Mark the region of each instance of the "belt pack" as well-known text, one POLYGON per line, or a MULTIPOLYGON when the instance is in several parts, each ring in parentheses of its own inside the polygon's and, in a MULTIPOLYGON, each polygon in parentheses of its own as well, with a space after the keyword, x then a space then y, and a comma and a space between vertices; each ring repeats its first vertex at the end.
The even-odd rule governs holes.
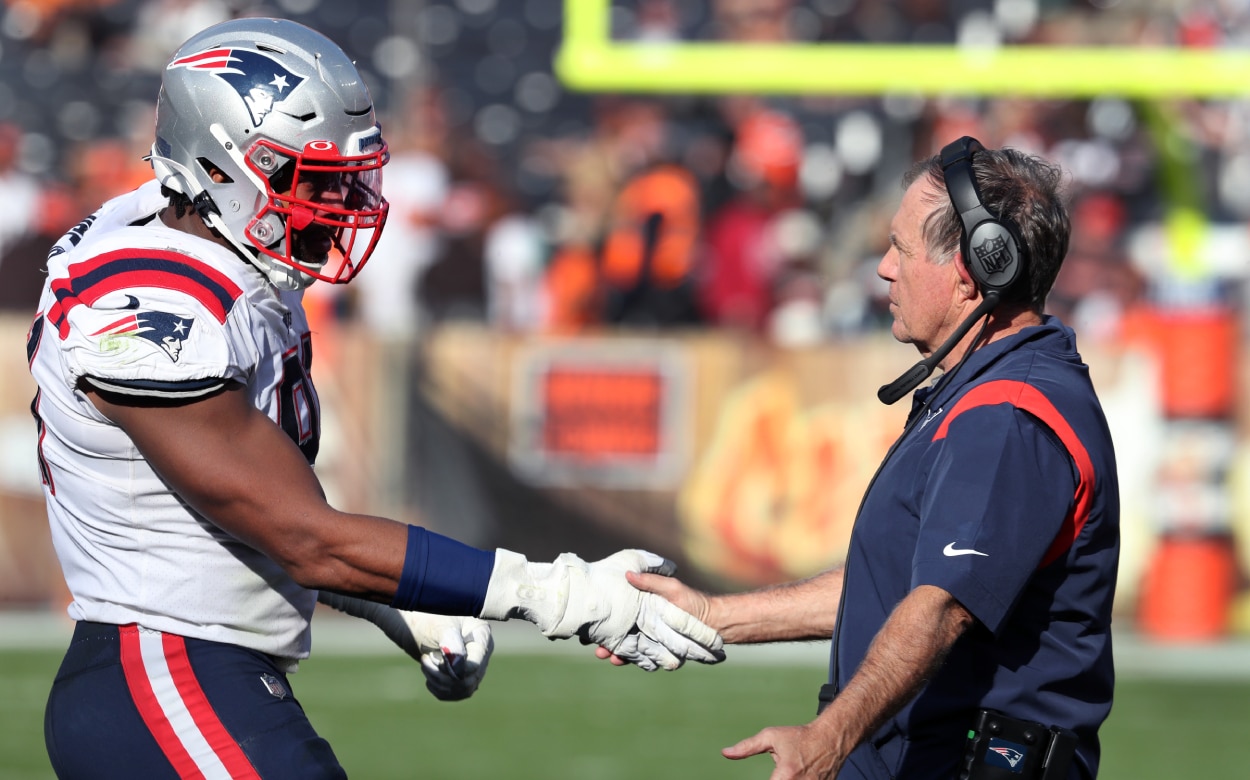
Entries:
MULTIPOLYGON (((1048 727, 1039 723, 1010 717, 1000 712, 984 709, 979 711, 973 728, 969 731, 964 760, 956 780, 1065 780, 1079 740, 1072 731, 1058 727, 1048 727)), ((837 685, 821 685, 816 713, 821 714, 837 695, 837 685)))
POLYGON ((1066 780, 1071 761, 1078 743, 1076 735, 1069 730, 1014 718, 992 710, 980 710, 968 738, 964 762, 957 780, 1066 780))

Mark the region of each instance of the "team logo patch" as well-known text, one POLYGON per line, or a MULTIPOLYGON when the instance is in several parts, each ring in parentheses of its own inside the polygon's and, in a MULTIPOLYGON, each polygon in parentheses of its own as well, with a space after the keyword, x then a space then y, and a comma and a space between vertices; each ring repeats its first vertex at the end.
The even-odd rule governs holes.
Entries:
POLYGON ((284 684, 276 677, 267 673, 261 675, 260 678, 267 691, 276 698, 283 699, 288 695, 288 691, 284 684))
MULTIPOLYGON (((173 362, 177 362, 186 339, 195 319, 160 311, 148 311, 124 316, 92 334, 103 342, 114 339, 142 338, 159 347, 173 362)), ((138 300, 131 296, 126 296, 131 303, 124 308, 131 309, 137 308, 138 300)), ((102 348, 109 350, 109 344, 102 342, 102 348)))
POLYGON ((233 48, 215 48, 177 59, 168 65, 167 69, 181 68, 213 75, 221 79, 234 88, 249 110, 254 127, 259 127, 265 117, 273 111, 274 105, 285 100, 306 78, 293 73, 275 59, 257 51, 233 48))
POLYGON ((1000 272, 1007 267, 1011 260, 1005 239, 1001 235, 988 238, 980 244, 973 248, 976 259, 987 277, 1000 272))
POLYGON ((1025 757, 1026 747, 1009 741, 996 738, 991 738, 986 755, 986 766, 997 766, 1008 769, 1014 772, 1020 772, 1017 768, 1025 757))

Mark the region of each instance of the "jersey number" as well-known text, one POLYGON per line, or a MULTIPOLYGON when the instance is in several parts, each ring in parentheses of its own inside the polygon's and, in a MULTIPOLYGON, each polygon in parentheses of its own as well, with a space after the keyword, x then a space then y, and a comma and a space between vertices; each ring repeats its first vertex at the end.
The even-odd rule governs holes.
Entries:
POLYGON ((318 398, 310 376, 312 357, 311 334, 305 333, 298 348, 292 349, 285 354, 283 360, 283 378, 279 389, 279 421, 282 428, 300 448, 309 464, 314 463, 319 450, 320 423, 318 398))

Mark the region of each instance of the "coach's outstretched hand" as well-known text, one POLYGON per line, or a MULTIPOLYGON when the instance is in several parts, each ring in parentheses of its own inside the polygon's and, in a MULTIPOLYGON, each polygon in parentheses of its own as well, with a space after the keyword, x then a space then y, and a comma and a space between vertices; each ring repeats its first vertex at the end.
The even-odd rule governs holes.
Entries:
POLYGON ((545 636, 553 639, 577 636, 585 643, 594 643, 611 650, 615 657, 649 671, 661 668, 674 671, 690 659, 704 663, 717 663, 725 658, 722 639, 716 631, 657 595, 635 589, 625 578, 626 572, 672 575, 676 564, 644 550, 624 550, 591 564, 568 552, 549 564, 529 563, 523 555, 501 549, 496 551, 496 560, 480 617, 498 620, 521 618, 535 623, 545 636))
POLYGON ((448 616, 398 610, 378 603, 324 591, 319 594, 319 601, 347 614, 366 619, 378 626, 391 640, 419 663, 426 678, 426 688, 437 698, 444 701, 455 701, 468 698, 476 691, 485 674, 494 646, 492 630, 487 622, 473 617, 448 616))

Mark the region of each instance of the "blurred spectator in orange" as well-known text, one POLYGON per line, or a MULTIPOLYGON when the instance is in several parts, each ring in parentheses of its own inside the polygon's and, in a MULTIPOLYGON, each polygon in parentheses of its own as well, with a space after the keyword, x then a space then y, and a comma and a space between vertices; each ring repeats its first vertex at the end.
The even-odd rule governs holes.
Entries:
POLYGON ((606 154, 594 143, 574 144, 569 143, 555 153, 562 176, 562 202, 552 207, 549 231, 553 248, 544 279, 546 306, 544 318, 546 329, 560 333, 575 333, 601 323, 603 310, 597 254, 603 228, 610 210, 616 185, 613 170, 606 154))
POLYGON ((694 175, 680 166, 662 163, 640 172, 624 186, 614 203, 603 240, 594 246, 583 242, 572 242, 558 250, 546 274, 550 328, 560 331, 576 330, 598 323, 655 326, 689 325, 698 322, 693 275, 701 221, 700 194, 694 175))
POLYGON ((597 258, 592 247, 584 242, 570 242, 558 247, 549 263, 544 278, 544 292, 546 300, 545 326, 548 331, 563 334, 574 334, 591 328, 602 323, 602 295, 597 258))
POLYGON ((693 175, 683 168, 670 164, 661 164, 640 173, 627 183, 617 199, 601 256, 601 271, 604 288, 604 317, 608 322, 660 326, 692 324, 698 321, 692 275, 701 215, 699 190, 693 175))
POLYGON ((663 324, 689 323, 696 319, 688 280, 701 211, 698 184, 689 172, 669 162, 672 124, 664 105, 654 100, 611 96, 596 101, 593 133, 582 142, 567 142, 554 154, 563 173, 564 203, 559 206, 552 256, 545 275, 545 321, 548 329, 567 333, 607 322, 663 324))

